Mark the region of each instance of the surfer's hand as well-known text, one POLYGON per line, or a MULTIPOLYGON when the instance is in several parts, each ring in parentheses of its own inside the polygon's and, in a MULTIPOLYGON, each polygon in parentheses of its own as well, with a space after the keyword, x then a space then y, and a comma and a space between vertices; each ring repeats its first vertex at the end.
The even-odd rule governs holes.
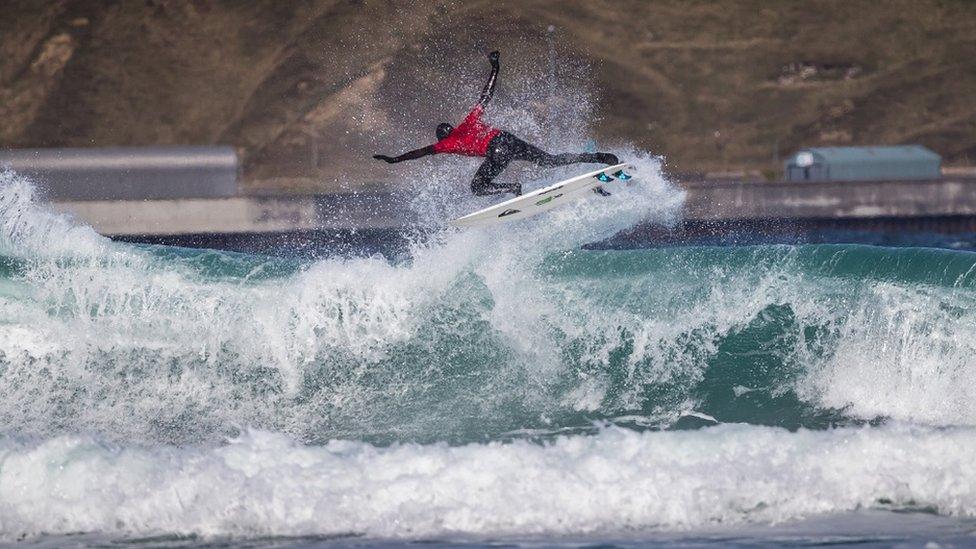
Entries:
POLYGON ((388 156, 384 155, 374 155, 373 158, 375 159, 384 161, 388 163, 395 163, 394 159, 388 156))
POLYGON ((490 63, 494 67, 498 66, 499 62, 499 59, 500 55, 498 51, 493 51, 488 54, 488 58, 490 63))

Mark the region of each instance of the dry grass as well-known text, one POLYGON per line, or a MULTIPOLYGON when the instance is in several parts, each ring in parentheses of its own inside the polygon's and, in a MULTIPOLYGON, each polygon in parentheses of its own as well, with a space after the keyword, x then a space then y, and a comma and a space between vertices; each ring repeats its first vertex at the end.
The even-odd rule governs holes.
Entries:
MULTIPOLYGON (((477 90, 485 68, 481 53, 495 46, 503 51, 506 75, 524 75, 523 80, 503 79, 499 102, 522 100, 524 112, 545 115, 545 95, 530 87, 545 87, 549 58, 547 26, 555 25, 559 59, 578 59, 561 79, 592 88, 598 96, 592 134, 604 142, 630 142, 665 156, 673 171, 777 170, 774 160, 804 145, 923 142, 956 164, 976 161, 976 3, 960 0, 816 1, 556 0, 435 2, 415 1, 196 1, 91 2, 14 0, 5 4, 0 30, 0 112, 5 120, 0 146, 70 146, 222 142, 236 145, 244 156, 248 180, 308 181, 314 191, 385 177, 389 170, 367 161, 369 153, 424 144, 435 122, 457 117, 477 90)), ((542 130, 528 124, 518 129, 543 140, 542 130)))

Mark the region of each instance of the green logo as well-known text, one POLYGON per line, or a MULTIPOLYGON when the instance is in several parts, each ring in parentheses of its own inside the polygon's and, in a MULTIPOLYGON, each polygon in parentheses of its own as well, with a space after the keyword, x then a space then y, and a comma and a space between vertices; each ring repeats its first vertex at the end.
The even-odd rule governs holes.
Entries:
POLYGON ((537 206, 545 204, 553 200, 554 198, 556 198, 551 196, 536 202, 535 205, 537 206))

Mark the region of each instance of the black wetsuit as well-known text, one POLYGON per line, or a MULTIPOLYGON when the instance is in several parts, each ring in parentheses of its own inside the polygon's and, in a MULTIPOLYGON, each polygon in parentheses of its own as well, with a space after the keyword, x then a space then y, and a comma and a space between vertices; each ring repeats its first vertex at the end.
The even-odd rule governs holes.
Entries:
POLYGON ((502 192, 512 192, 517 195, 521 195, 521 185, 517 183, 500 184, 493 181, 513 160, 529 161, 541 167, 554 167, 580 163, 599 163, 611 165, 619 163, 617 157, 608 153, 574 153, 551 154, 503 130, 490 141, 485 157, 486 159, 478 169, 471 184, 471 190, 476 195, 496 194, 502 192))

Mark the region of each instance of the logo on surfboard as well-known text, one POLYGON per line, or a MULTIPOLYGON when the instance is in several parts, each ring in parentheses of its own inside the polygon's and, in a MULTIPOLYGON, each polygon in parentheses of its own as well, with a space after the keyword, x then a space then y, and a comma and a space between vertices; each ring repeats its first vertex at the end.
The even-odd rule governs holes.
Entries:
POLYGON ((508 209, 498 214, 499 218, 515 214, 520 212, 522 210, 514 209, 508 209))
POLYGON ((540 206, 552 201, 553 200, 562 196, 564 195, 561 193, 556 195, 547 197, 543 199, 536 202, 535 204, 536 206, 540 206))

